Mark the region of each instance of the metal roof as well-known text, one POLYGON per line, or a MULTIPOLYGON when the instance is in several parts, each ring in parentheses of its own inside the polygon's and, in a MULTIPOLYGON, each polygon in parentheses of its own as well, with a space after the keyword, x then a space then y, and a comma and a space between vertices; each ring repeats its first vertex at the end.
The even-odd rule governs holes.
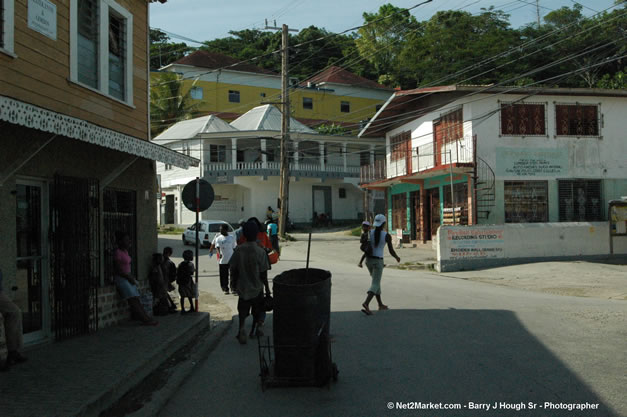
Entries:
MULTIPOLYGON (((257 130, 274 131, 281 131, 281 123, 282 113, 273 105, 268 104, 253 108, 229 124, 234 128, 241 131, 253 131, 257 130)), ((291 117, 290 120, 290 132, 311 133, 317 132, 291 117)))
POLYGON ((215 115, 209 115, 178 122, 171 126, 152 140, 164 143, 179 140, 190 139, 195 137, 200 133, 206 133, 223 132, 236 131, 237 129, 233 127, 215 115))

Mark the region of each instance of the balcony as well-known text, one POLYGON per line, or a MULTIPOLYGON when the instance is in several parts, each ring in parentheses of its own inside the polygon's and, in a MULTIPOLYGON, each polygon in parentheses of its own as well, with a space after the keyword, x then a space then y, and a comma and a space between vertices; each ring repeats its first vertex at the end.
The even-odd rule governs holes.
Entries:
POLYGON ((395 154, 390 156, 390 162, 387 168, 387 178, 391 178, 413 174, 435 169, 447 167, 452 164, 473 164, 474 160, 473 149, 473 141, 472 137, 468 137, 462 139, 444 143, 437 143, 437 148, 440 150, 436 152, 436 144, 433 142, 421 145, 407 152, 395 152, 395 154))
MULTIPOLYGON (((204 170, 204 178, 211 182, 232 183, 233 177, 240 176, 260 176, 267 177, 280 175, 280 162, 274 161, 266 162, 238 162, 234 164, 226 162, 211 162, 203 164, 204 170)), ((297 162, 292 162, 290 165, 290 176, 318 178, 355 178, 359 177, 360 168, 355 166, 343 166, 335 165, 297 162)))
POLYGON ((376 160, 373 165, 362 165, 360 168, 360 184, 366 184, 385 179, 387 178, 386 173, 386 160, 376 160))

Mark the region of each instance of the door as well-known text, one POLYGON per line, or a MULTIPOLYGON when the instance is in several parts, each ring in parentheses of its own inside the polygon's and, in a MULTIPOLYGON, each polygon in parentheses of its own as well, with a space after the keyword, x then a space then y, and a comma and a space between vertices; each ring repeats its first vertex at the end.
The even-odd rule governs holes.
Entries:
POLYGON ((46 236, 48 228, 46 215, 48 204, 47 191, 45 182, 23 180, 16 183, 16 223, 17 265, 14 303, 22 310, 23 320, 24 343, 29 343, 49 337, 50 325, 48 255, 48 246, 46 236))
POLYGON ((331 200, 332 196, 331 192, 331 187, 325 186, 312 186, 312 208, 313 212, 319 216, 324 214, 327 221, 332 218, 332 207, 331 200))
POLYGON ((174 203, 175 205, 174 197, 176 197, 172 194, 168 194, 170 195, 166 195, 165 208, 165 217, 164 215, 165 221, 164 219, 165 224, 173 224, 175 223, 174 218, 175 218, 174 213, 174 203))
POLYGON ((436 234, 441 222, 441 215, 440 204, 439 189, 433 189, 428 191, 428 199, 430 203, 430 220, 431 236, 437 235, 436 234))
POLYGON ((411 229, 410 234, 411 236, 411 240, 417 240, 420 235, 420 221, 419 223, 420 215, 420 191, 415 191, 410 193, 410 213, 411 229))

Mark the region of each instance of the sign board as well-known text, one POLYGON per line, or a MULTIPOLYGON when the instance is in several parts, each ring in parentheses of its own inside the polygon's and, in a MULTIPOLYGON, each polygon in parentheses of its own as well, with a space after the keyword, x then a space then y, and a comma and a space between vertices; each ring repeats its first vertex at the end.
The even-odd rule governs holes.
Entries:
POLYGON ((446 235, 441 237, 448 240, 448 246, 450 249, 450 260, 461 259, 479 259, 504 258, 504 228, 500 227, 474 227, 466 229, 446 229, 446 235))
POLYGON ((502 147, 496 147, 496 172, 497 176, 512 177, 550 177, 567 176, 569 172, 569 168, 568 151, 560 149, 533 149, 502 147))
MULTIPOLYGON (((198 211, 202 212, 208 209, 212 205, 215 196, 213 188, 207 181, 200 179, 199 181, 199 206, 198 211)), ((188 183, 185 186, 182 193, 182 200, 185 207, 191 211, 196 212, 196 189, 197 181, 193 180, 188 183)))
POLYGON ((55 4, 47 0, 28 0, 28 27, 54 40, 57 40, 57 12, 55 4))

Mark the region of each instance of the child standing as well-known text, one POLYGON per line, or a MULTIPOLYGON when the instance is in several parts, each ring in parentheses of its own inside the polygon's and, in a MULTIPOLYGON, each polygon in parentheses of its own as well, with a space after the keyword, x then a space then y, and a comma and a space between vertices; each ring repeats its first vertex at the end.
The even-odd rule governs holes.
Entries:
POLYGON ((177 270, 177 282, 179 291, 181 306, 181 314, 185 314, 194 311, 193 301, 196 291, 193 276, 195 271, 195 267, 192 261, 194 256, 192 250, 185 250, 183 253, 183 262, 180 263, 177 270), (184 306, 186 297, 189 301, 190 307, 188 311, 186 311, 184 306))

